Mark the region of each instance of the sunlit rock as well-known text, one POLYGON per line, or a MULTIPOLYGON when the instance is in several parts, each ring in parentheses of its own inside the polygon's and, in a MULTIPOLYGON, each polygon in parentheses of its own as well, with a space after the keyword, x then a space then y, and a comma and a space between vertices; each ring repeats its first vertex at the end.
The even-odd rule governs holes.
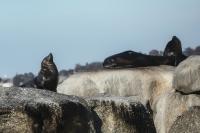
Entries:
MULTIPOLYGON (((180 121, 189 123, 188 118, 189 117, 193 115, 194 117, 191 117, 191 124, 195 121, 198 123, 199 123, 199 119, 198 121, 199 116, 195 116, 196 113, 190 114, 190 116, 184 114, 187 112, 196 112, 194 111, 190 111, 192 107, 196 107, 196 106, 200 107, 200 95, 193 95, 195 94, 187 95, 183 95, 179 93, 171 92, 172 93, 167 93, 162 95, 152 106, 153 113, 154 117, 154 122, 157 132, 158 133, 168 133, 171 128, 173 127, 175 129, 170 131, 178 131, 180 130, 177 128, 181 128, 180 131, 184 131, 184 128, 188 128, 186 127, 182 128, 184 127, 181 126, 180 121)), ((193 125, 193 127, 198 126, 200 126, 198 124, 197 125, 193 125)), ((199 128, 197 127, 196 127, 197 129, 199 128)))
POLYGON ((58 86, 57 91, 64 94, 71 95, 81 96, 84 97, 100 95, 105 95, 103 94, 114 96, 138 96, 142 98, 147 101, 151 99, 151 101, 160 95, 171 90, 172 88, 172 83, 173 73, 174 67, 168 66, 162 66, 158 67, 150 67, 130 69, 125 69, 107 70, 95 72, 77 73, 71 76, 67 79, 60 85, 58 86))
POLYGON ((200 132, 200 106, 196 107, 193 107, 189 108, 189 110, 185 112, 180 116, 177 119, 174 123, 169 131, 169 133, 196 133, 200 132))
POLYGON ((179 91, 187 94, 196 92, 200 92, 200 56, 190 56, 192 57, 188 57, 186 60, 179 64, 179 66, 175 69, 174 78, 173 87, 177 90, 179 91))

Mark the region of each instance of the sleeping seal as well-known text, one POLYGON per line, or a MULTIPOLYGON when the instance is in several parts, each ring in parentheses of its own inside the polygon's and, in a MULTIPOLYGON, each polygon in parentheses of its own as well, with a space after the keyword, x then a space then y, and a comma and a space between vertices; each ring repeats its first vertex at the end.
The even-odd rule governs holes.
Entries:
POLYGON ((144 67, 151 66, 168 65, 175 66, 175 60, 174 56, 157 56, 147 55, 140 53, 132 51, 124 51, 126 52, 119 53, 106 58, 103 63, 103 67, 106 68, 127 68, 144 67))

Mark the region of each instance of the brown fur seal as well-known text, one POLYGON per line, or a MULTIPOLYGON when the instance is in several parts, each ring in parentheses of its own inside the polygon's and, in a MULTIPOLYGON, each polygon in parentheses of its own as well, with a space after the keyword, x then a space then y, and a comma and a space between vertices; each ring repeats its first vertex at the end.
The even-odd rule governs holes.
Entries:
POLYGON ((39 72, 37 77, 35 77, 34 81, 36 85, 36 87, 40 89, 44 89, 56 92, 56 90, 58 83, 58 71, 56 66, 53 60, 53 55, 50 53, 49 55, 45 57, 41 63, 41 70, 39 72))
POLYGON ((106 58, 103 63, 104 68, 127 68, 142 67, 153 66, 166 65, 170 65, 174 66, 175 64, 175 58, 172 56, 157 56, 147 55, 132 51, 124 51, 126 52, 119 53, 106 58))
POLYGON ((181 42, 179 38, 175 36, 172 37, 172 38, 167 44, 165 48, 163 56, 174 56, 176 60, 175 64, 176 66, 181 62, 187 58, 188 57, 184 55, 182 51, 182 46, 181 42))

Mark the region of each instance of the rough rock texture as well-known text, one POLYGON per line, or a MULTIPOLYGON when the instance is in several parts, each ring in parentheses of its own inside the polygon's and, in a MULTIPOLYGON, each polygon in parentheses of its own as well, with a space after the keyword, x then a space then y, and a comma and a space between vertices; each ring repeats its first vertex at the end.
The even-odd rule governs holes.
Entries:
POLYGON ((59 94, 54 93, 49 91, 36 89, 27 88, 4 88, 0 87, 0 132, 7 133, 45 133, 43 132, 54 133, 58 132, 61 133, 78 133, 82 132, 86 133, 91 132, 95 132, 92 120, 92 113, 88 107, 86 102, 78 97, 72 96, 67 96, 59 94))
POLYGON ((0 132, 33 133, 48 132, 87 133, 156 133, 199 133, 200 129, 200 96, 199 90, 200 85, 198 82, 200 78, 199 65, 199 56, 193 56, 184 61, 176 68, 174 77, 174 67, 165 66, 157 67, 151 67, 132 69, 126 69, 106 70, 98 72, 82 73, 78 73, 69 77, 57 89, 59 93, 81 96, 86 100, 84 100, 75 96, 68 96, 48 91, 28 88, 0 88, 0 132))
POLYGON ((146 100, 152 100, 159 96, 160 95, 167 92, 171 90, 173 74, 174 67, 168 66, 161 66, 159 67, 150 67, 131 69, 125 69, 107 70, 96 72, 78 73, 71 76, 67 79, 60 85, 58 86, 57 90, 60 94, 61 93, 69 95, 73 95, 85 97, 90 96, 95 96, 101 94, 105 94, 115 96, 139 96, 146 100))
POLYGON ((0 88, 0 132, 7 133, 13 132, 16 133, 71 133, 141 133, 146 132, 151 133, 155 133, 155 128, 153 122, 152 116, 148 109, 139 101, 143 101, 138 97, 100 97, 86 98, 87 101, 74 96, 69 96, 58 94, 45 90, 34 89, 28 88, 0 88))
MULTIPOLYGON (((153 104, 152 107, 154 118, 154 122, 156 129, 158 133, 168 133, 169 131, 172 127, 175 128, 171 131, 178 131, 178 128, 182 125, 178 123, 181 121, 185 122, 189 122, 188 119, 189 115, 188 117, 185 113, 186 112, 196 112, 194 111, 190 111, 191 107, 196 107, 196 106, 200 107, 200 95, 190 94, 192 95, 182 95, 181 93, 173 92, 172 93, 168 93, 161 96, 160 95, 160 99, 157 99, 157 103, 153 104), (182 117, 180 120, 180 116, 182 117)), ((198 117, 199 116, 196 116, 192 117, 191 118, 192 115, 195 115, 195 113, 190 115, 191 119, 191 125, 193 121, 199 122, 198 117)), ((185 130, 186 130, 187 126, 186 125, 185 130)), ((180 129, 180 130, 184 130, 184 129, 180 129)), ((197 125, 192 125, 195 126, 197 125)))
POLYGON ((197 107, 193 107, 189 109, 189 110, 185 112, 180 116, 178 118, 174 123, 169 132, 170 133, 199 133, 200 131, 200 108, 199 106, 197 107))
POLYGON ((179 66, 175 69, 174 78, 173 87, 177 90, 184 93, 188 94, 190 93, 199 92, 200 90, 200 56, 190 56, 192 57, 188 57, 186 60, 179 64, 179 66))
POLYGON ((88 103, 96 114, 96 125, 99 130, 98 132, 107 133, 156 133, 155 128, 153 122, 152 116, 148 108, 147 108, 141 103, 139 98, 137 97, 94 97, 92 98, 87 98, 88 103))

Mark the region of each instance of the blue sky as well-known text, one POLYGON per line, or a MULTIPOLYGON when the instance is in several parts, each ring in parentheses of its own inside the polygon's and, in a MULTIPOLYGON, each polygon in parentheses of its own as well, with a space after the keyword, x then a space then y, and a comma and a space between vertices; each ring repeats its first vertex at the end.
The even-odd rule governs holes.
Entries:
POLYGON ((69 1, 65 0, 34 0, 30 1, 24 0, 2 0, 0 3, 0 59, 1 63, 0 70, 0 76, 7 74, 8 76, 12 76, 17 73, 32 72, 36 73, 39 71, 41 59, 50 52, 54 53, 55 61, 59 69, 59 70, 64 69, 73 68, 75 64, 79 63, 84 64, 87 62, 98 61, 103 61, 104 58, 112 54, 128 50, 140 51, 146 53, 152 49, 163 50, 166 44, 171 38, 175 34, 181 39, 183 47, 195 47, 200 44, 200 7, 200 0, 194 0, 123 0, 73 0, 69 1))

